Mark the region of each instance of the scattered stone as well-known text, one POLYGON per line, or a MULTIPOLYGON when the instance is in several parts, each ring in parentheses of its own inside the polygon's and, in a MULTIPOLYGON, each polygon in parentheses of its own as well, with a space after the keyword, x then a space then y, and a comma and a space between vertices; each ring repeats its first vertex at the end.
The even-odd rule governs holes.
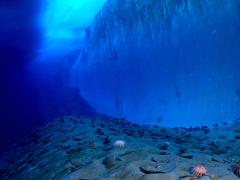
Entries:
POLYGON ((106 136, 104 139, 103 145, 104 144, 110 144, 111 142, 111 138, 110 140, 109 136, 106 136))
POLYGON ((225 160, 224 160, 218 157, 212 157, 212 159, 211 160, 216 162, 225 163, 227 161, 225 160))
POLYGON ((200 138, 202 137, 197 137, 197 141, 201 141, 200 142, 207 140, 206 139, 205 137, 200 138))
POLYGON ((233 132, 238 133, 240 133, 240 128, 238 129, 234 129, 233 132))
POLYGON ((200 180, 210 180, 212 179, 208 176, 203 176, 196 179, 200 180))
POLYGON ((171 175, 169 174, 146 174, 137 179, 142 180, 171 180, 175 178, 171 175))
POLYGON ((160 154, 158 155, 167 155, 170 154, 164 151, 162 151, 158 153, 160 154))
POLYGON ((178 154, 178 156, 188 159, 192 159, 193 157, 193 155, 189 153, 181 153, 183 154, 178 154))
POLYGON ((104 133, 99 127, 95 132, 95 133, 100 135, 104 135, 104 133))
POLYGON ((79 159, 71 159, 70 162, 73 166, 79 167, 83 165, 79 159))
POLYGON ((233 139, 228 141, 231 143, 235 143, 236 141, 236 139, 233 139))
POLYGON ((108 130, 115 132, 116 130, 117 129, 111 128, 108 130))
POLYGON ((112 155, 110 156, 108 156, 103 159, 102 164, 104 164, 109 170, 111 168, 115 165, 116 157, 112 155))
POLYGON ((219 155, 226 154, 226 150, 222 148, 218 147, 219 148, 211 148, 211 149, 213 153, 214 154, 219 155))
POLYGON ((163 143, 165 144, 159 145, 159 148, 162 150, 167 150, 169 146, 169 144, 167 143, 163 143))
POLYGON ((179 179, 192 178, 192 176, 190 175, 182 175, 184 176, 180 176, 179 179))
POLYGON ((96 147, 96 142, 94 141, 90 141, 89 143, 89 147, 93 149, 97 148, 96 147))
POLYGON ((44 146, 45 145, 49 143, 50 142, 52 142, 48 139, 44 141, 43 142, 44 146))
POLYGON ((108 146, 110 147, 107 147, 101 150, 104 151, 109 151, 113 150, 114 147, 112 146, 108 146))
POLYGON ((64 124, 59 121, 51 123, 47 126, 35 131, 33 135, 14 146, 4 156, 5 160, 0 160, 0 179, 22 179, 26 178, 31 179, 108 179, 159 179, 164 180, 177 179, 188 180, 193 177, 189 172, 189 166, 195 165, 195 163, 202 162, 207 167, 209 172, 207 172, 213 176, 205 175, 193 178, 197 180, 217 180, 216 176, 221 180, 226 180, 230 179, 235 180, 239 179, 239 141, 237 136, 240 136, 239 128, 230 126, 215 128, 203 135, 204 131, 209 131, 208 127, 194 128, 166 128, 147 126, 138 126, 128 122, 121 122, 122 120, 103 116, 92 121, 92 117, 80 120, 74 117, 68 118, 64 118, 64 124), (119 150, 113 146, 112 139, 125 139, 130 142, 126 148, 119 150), (230 166, 233 173, 229 173, 229 166, 230 166), (231 166, 230 162, 236 164, 231 166))
POLYGON ((69 144, 65 144, 59 143, 58 147, 61 149, 65 150, 70 148, 71 146, 69 144))
POLYGON ((204 134, 208 134, 210 131, 210 129, 206 126, 202 126, 201 129, 204 133, 204 134))
POLYGON ((71 138, 75 141, 81 141, 83 139, 80 137, 73 137, 71 138))
POLYGON ((177 144, 181 144, 188 143, 188 141, 186 139, 178 137, 177 136, 175 141, 177 144))
POLYGON ((220 139, 227 139, 227 137, 223 135, 219 136, 220 139))
POLYGON ((185 148, 180 148, 179 151, 180 154, 184 154, 187 153, 187 149, 185 148))
POLYGON ((154 157, 153 157, 150 159, 154 162, 161 163, 169 163, 171 161, 167 159, 162 159, 154 157))
POLYGON ((228 123, 227 122, 223 122, 223 125, 227 125, 228 123))
POLYGON ((116 161, 123 161, 123 159, 119 157, 116 157, 116 161))
POLYGON ((139 167, 142 172, 146 174, 150 174, 161 173, 168 173, 172 171, 176 168, 173 164, 167 164, 165 165, 157 165, 155 166, 151 165, 147 165, 141 166, 139 167))
POLYGON ((218 147, 217 143, 215 142, 217 141, 213 141, 208 144, 209 146, 218 147))
POLYGON ((210 178, 210 180, 217 180, 217 177, 215 175, 211 175, 210 178))
POLYGON ((81 147, 80 147, 76 147, 74 148, 70 148, 65 151, 69 154, 79 153, 82 149, 81 147))
POLYGON ((236 135, 235 138, 235 139, 239 140, 237 139, 240 139, 240 135, 236 135))

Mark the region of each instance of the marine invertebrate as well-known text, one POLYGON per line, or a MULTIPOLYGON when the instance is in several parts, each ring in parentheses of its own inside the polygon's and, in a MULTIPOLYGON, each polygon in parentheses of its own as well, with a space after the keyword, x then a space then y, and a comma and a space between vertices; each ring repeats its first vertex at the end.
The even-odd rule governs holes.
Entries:
POLYGON ((193 176, 198 177, 206 175, 207 171, 207 169, 202 165, 199 165, 195 166, 192 170, 193 176))
POLYGON ((115 140, 114 146, 120 148, 124 148, 125 146, 125 141, 121 140, 117 140, 116 142, 115 140))
POLYGON ((231 165, 231 169, 234 174, 238 177, 240 177, 240 166, 236 164, 232 164, 234 165, 231 165))

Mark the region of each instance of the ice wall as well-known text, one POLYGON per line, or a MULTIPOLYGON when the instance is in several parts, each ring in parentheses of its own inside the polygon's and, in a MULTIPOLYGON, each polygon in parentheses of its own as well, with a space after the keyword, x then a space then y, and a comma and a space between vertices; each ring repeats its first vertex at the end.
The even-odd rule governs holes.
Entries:
POLYGON ((184 126, 206 124, 234 120, 240 116, 240 12, 240 0, 234 0, 155 0, 109 0, 101 11, 96 17, 94 22, 86 31, 85 47, 77 63, 74 68, 74 72, 78 71, 78 86, 83 97, 99 112, 114 116, 123 117, 141 123, 160 123, 167 126, 184 126))

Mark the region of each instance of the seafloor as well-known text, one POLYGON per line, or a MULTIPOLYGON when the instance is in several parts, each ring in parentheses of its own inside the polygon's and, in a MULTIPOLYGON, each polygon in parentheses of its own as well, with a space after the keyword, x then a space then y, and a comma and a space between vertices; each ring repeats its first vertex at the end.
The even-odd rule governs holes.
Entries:
POLYGON ((57 119, 38 129, 29 136, 13 146, 1 157, 0 166, 0 179, 26 180, 31 179, 35 180, 62 179, 78 180, 83 179, 126 179, 153 180, 157 179, 162 180, 175 180, 179 179, 188 180, 193 179, 210 180, 235 180, 239 179, 240 172, 238 164, 240 163, 240 122, 235 122, 230 125, 226 124, 218 125, 212 127, 180 128, 162 128, 158 126, 142 126, 123 120, 111 118, 100 115, 93 118, 85 117, 66 117, 57 119), (207 170, 207 174, 201 177, 193 176, 192 168, 198 165, 203 165, 207 170), (124 140, 126 145, 122 148, 113 145, 116 140, 124 140))

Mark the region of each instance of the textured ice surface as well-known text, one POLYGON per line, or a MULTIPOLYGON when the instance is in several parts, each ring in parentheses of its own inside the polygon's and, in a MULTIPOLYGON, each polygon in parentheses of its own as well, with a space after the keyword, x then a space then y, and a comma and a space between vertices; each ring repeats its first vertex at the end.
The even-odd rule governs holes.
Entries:
POLYGON ((56 50, 58 54, 63 51, 69 52, 72 49, 78 48, 75 43, 81 41, 84 37, 84 29, 91 24, 96 14, 101 8, 106 0, 48 0, 44 0, 44 4, 42 10, 40 18, 40 25, 43 29, 43 40, 42 44, 41 51, 53 53, 51 51, 56 50))
POLYGON ((239 96, 240 80, 240 40, 239 36, 240 28, 240 2, 236 0, 204 0, 200 1, 190 0, 121 0, 109 0, 97 16, 93 24, 86 31, 86 45, 74 69, 78 71, 78 84, 82 95, 97 111, 105 114, 122 117, 142 123, 156 123, 160 122, 164 125, 190 125, 205 124, 224 121, 230 121, 240 116, 240 100, 239 96))

